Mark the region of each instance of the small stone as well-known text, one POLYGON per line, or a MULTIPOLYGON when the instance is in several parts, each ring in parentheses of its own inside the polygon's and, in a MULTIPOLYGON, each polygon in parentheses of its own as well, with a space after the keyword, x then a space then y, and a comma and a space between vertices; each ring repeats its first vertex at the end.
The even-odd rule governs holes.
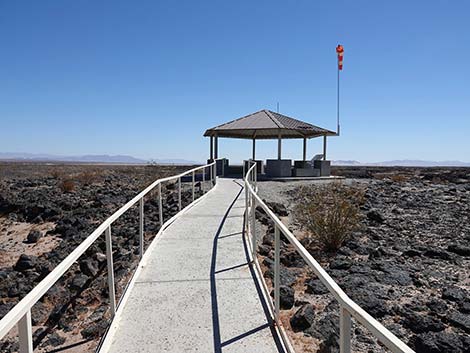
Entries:
POLYGON ((71 284, 71 288, 74 289, 80 289, 84 287, 89 278, 89 277, 83 274, 77 274, 73 279, 71 284))
POLYGON ((470 315, 466 315, 458 312, 456 312, 449 316, 449 321, 453 326, 461 328, 467 332, 468 333, 470 333, 470 315))
MULTIPOLYGON (((295 292, 293 288, 283 285, 282 284, 279 288, 280 300, 280 308, 283 309, 289 309, 293 307, 294 305, 294 300, 295 292)), ((274 297, 274 291, 275 290, 271 291, 271 296, 274 297)))
POLYGON ((47 344, 52 345, 50 346, 56 347, 61 345, 65 343, 66 339, 58 334, 58 333, 53 332, 49 337, 47 341, 47 344))
POLYGON ((314 312, 314 308, 312 304, 305 304, 297 310, 297 312, 291 317, 290 322, 292 328, 294 332, 302 331, 310 327, 313 322, 315 313, 314 312))
POLYGON ((36 257, 32 256, 29 256, 25 254, 21 254, 17 262, 13 268, 17 271, 22 272, 26 270, 34 268, 34 267, 36 263, 36 257))
MULTIPOLYGON (((416 353, 428 353, 457 352, 462 352, 463 350, 462 343, 458 335, 448 332, 442 331, 440 332, 428 332, 420 334, 414 337, 414 346, 416 353)), ((410 342, 412 346, 413 342, 410 342)))
POLYGON ((377 210, 373 209, 374 210, 370 210, 367 214, 367 218, 371 221, 378 223, 383 223, 385 220, 381 213, 380 214, 377 210))
POLYGON ((42 237, 42 233, 41 232, 36 230, 31 230, 33 231, 30 231, 27 237, 27 243, 35 243, 42 237))
POLYGON ((442 298, 448 300, 456 302, 459 302, 463 300, 469 296, 468 292, 464 289, 458 287, 452 286, 453 287, 448 287, 443 290, 442 294, 442 298))
POLYGON ((469 246, 465 246, 458 244, 452 244, 448 246, 447 250, 453 253, 463 256, 470 256, 470 248, 469 246))

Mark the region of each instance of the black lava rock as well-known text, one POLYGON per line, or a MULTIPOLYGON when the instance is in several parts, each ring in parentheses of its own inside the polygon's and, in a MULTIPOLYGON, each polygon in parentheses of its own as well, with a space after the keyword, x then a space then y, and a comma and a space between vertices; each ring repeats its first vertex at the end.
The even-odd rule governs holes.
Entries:
POLYGON ((447 250, 453 253, 463 256, 470 256, 470 247, 458 244, 452 244, 448 246, 447 250))
POLYGON ((30 231, 27 237, 27 243, 35 243, 42 237, 42 233, 41 232, 36 230, 31 230, 33 231, 30 231))
POLYGON ((382 224, 385 220, 382 214, 378 211, 374 209, 372 210, 370 210, 367 214, 367 218, 371 221, 382 224))
POLYGON ((420 334, 414 337, 410 345, 414 346, 416 353, 459 353, 464 352, 463 348, 462 339, 458 335, 442 331, 440 332, 429 332, 420 334))
MULTIPOLYGON (((294 305, 294 300, 295 292, 293 288, 286 286, 281 285, 279 289, 280 297, 280 308, 283 309, 289 309, 293 307, 294 305)), ((275 290, 271 291, 271 296, 274 297, 274 291, 275 290)))
POLYGON ((469 293, 464 289, 458 287, 452 286, 444 289, 442 293, 442 298, 448 300, 456 302, 460 302, 469 297, 469 293))
POLYGON ((83 288, 86 284, 89 278, 89 277, 83 274, 77 274, 73 279, 71 284, 71 288, 77 290, 83 288))
POLYGON ((17 271, 22 272, 26 270, 34 268, 35 264, 36 264, 37 258, 33 256, 29 256, 25 254, 22 254, 13 268, 17 271))
POLYGON ((295 314, 291 317, 290 322, 292 328, 294 332, 302 331, 310 327, 313 322, 315 313, 314 312, 314 307, 310 304, 305 304, 297 310, 295 314))

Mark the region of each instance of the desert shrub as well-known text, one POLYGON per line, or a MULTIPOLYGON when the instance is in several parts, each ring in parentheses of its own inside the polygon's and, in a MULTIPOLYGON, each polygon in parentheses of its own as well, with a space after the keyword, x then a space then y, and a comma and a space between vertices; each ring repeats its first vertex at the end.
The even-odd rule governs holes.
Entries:
POLYGON ((77 179, 81 184, 86 185, 90 185, 98 181, 100 177, 100 176, 99 172, 90 170, 88 170, 78 174, 77 179))
POLYGON ((390 178, 393 182, 402 183, 407 181, 408 179, 409 178, 405 175, 401 174, 393 174, 390 178))
POLYGON ((69 193, 74 191, 75 187, 75 182, 71 179, 65 179, 60 182, 59 187, 63 192, 67 192, 69 193))
POLYGON ((359 207, 364 201, 364 190, 357 187, 348 186, 338 183, 331 183, 322 186, 310 187, 305 186, 298 189, 297 194, 301 201, 297 206, 295 211, 297 219, 303 228, 307 230, 309 236, 318 241, 319 245, 326 251, 336 251, 352 233, 360 228, 361 213, 359 207))
POLYGON ((54 168, 51 173, 51 176, 56 179, 62 179, 64 174, 63 170, 58 168, 54 168))

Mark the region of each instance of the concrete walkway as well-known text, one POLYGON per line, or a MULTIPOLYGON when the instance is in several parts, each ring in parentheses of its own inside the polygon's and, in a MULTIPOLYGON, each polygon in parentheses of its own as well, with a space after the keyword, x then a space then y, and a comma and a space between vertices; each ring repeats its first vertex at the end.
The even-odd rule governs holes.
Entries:
POLYGON ((281 346, 274 331, 268 323, 266 304, 262 300, 261 292, 254 278, 254 269, 247 264, 247 251, 243 234, 244 190, 242 193, 241 180, 219 179, 216 189, 178 219, 163 233, 146 265, 140 273, 118 320, 118 327, 111 341, 111 352, 256 352, 281 352, 281 346))

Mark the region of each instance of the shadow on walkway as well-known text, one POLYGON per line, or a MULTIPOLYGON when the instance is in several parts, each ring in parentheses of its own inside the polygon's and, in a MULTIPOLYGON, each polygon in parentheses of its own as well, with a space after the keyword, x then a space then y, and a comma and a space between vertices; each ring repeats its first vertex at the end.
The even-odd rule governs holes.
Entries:
POLYGON ((235 198, 228 208, 223 217, 216 232, 213 242, 213 246, 211 262, 210 277, 212 316, 214 353, 222 353, 222 347, 225 347, 246 337, 269 327, 277 348, 278 352, 285 352, 275 329, 269 312, 268 305, 265 300, 260 285, 257 280, 254 265, 250 261, 249 251, 244 227, 245 214, 243 217, 242 227, 241 232, 220 236, 225 223, 232 209, 239 208, 234 206, 245 188, 239 182, 234 181, 240 188, 240 190, 235 198), (223 342, 221 340, 217 293, 216 274, 235 269, 243 266, 249 264, 250 273, 253 281, 267 321, 266 323, 262 325, 223 342), (218 240, 230 236, 241 236, 243 243, 246 260, 246 263, 217 271, 216 270, 218 240))

